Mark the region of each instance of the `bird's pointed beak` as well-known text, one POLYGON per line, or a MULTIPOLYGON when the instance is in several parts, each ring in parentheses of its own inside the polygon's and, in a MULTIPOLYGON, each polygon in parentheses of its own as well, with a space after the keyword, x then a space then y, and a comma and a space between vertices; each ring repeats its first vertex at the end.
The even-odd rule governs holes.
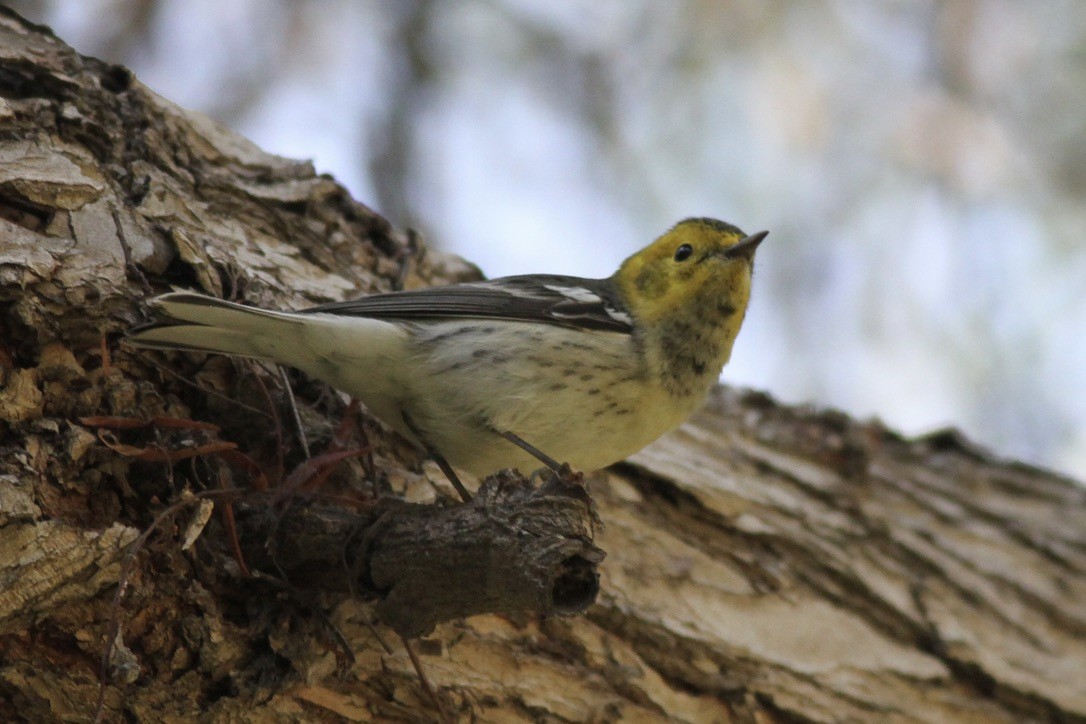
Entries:
POLYGON ((760 244, 768 235, 769 231, 761 231, 747 236, 734 245, 725 250, 723 254, 728 259, 743 258, 752 261, 756 250, 760 244))

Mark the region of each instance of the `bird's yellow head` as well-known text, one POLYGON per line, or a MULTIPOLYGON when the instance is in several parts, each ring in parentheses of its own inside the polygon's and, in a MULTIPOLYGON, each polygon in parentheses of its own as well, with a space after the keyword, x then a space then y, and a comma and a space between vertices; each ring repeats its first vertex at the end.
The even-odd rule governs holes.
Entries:
POLYGON ((754 252, 768 232, 760 232, 749 236, 733 225, 712 218, 690 218, 680 222, 652 243, 623 262, 614 278, 633 314, 644 324, 652 325, 690 316, 694 325, 729 317, 741 322, 749 300, 754 252))

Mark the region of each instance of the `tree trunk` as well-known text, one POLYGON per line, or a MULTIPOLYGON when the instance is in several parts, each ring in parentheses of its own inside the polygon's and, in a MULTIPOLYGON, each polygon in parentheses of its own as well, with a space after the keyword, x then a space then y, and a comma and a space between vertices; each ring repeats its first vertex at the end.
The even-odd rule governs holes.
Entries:
MULTIPOLYGON (((112 639, 102 711, 107 720, 428 721, 437 716, 403 646, 387 629, 431 593, 414 589, 411 599, 312 583, 302 566, 281 565, 300 535, 266 523, 322 510, 332 516, 371 515, 375 505, 454 504, 441 474, 400 439, 370 421, 355 431, 340 395, 298 375, 291 376, 301 423, 316 457, 306 464, 284 385, 272 369, 211 356, 141 354, 119 343, 120 332, 139 320, 141 299, 176 286, 286 309, 398 287, 463 280, 478 275, 470 264, 423 248, 306 164, 271 156, 219 126, 156 96, 124 70, 75 53, 47 31, 0 10, 0 720, 87 720, 96 714, 103 652, 112 639), (126 551, 135 551, 122 595, 117 596, 126 551), (199 536, 207 510, 209 500, 218 512, 199 536), (368 449, 362 458, 323 451, 368 449)), ((584 615, 546 616, 546 601, 491 614, 422 625, 421 661, 447 714, 461 721, 1086 721, 1086 490, 1049 472, 994 458, 951 431, 912 441, 838 413, 780 406, 763 394, 722 389, 679 431, 622 464, 587 477, 602 529, 570 533, 585 546, 583 575, 594 575, 593 544, 604 550, 597 600, 584 615)), ((582 523, 592 515, 586 498, 571 516, 582 523)))

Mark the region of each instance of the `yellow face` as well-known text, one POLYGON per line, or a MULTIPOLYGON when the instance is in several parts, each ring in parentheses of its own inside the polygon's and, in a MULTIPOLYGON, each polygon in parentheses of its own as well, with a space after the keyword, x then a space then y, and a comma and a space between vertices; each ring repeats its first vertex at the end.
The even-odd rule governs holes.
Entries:
POLYGON ((735 226, 713 219, 687 219, 679 223, 647 247, 624 261, 613 280, 621 287, 633 314, 644 323, 654 324, 673 318, 693 315, 701 322, 741 322, 749 300, 753 254, 766 232, 748 236, 735 226))

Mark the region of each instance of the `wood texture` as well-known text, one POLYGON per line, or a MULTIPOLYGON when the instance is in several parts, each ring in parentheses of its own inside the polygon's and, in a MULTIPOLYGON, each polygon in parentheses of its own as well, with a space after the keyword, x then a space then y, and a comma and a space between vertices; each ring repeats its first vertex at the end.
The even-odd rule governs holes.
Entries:
POLYGON ((252 507, 238 522, 248 564, 279 573, 296 588, 346 592, 363 599, 376 601, 377 619, 401 636, 412 638, 431 633, 437 623, 482 613, 580 614, 595 601, 599 588, 597 566, 604 554, 591 541, 598 521, 583 481, 567 468, 563 475, 548 472, 540 485, 508 470, 487 479, 469 503, 446 506, 405 502, 390 496, 356 514, 338 506, 294 505, 281 512, 266 504, 252 507))
MULTIPOLYGON (((1086 721, 1086 492, 1071 480, 996 457, 950 431, 915 441, 837 413, 781 406, 762 394, 722 389, 676 433, 623 464, 587 478, 602 524, 593 542, 605 551, 598 600, 583 616, 485 615, 441 623, 416 646, 446 709, 459 721, 1086 721)), ((305 163, 273 157, 228 131, 153 94, 125 71, 75 53, 49 33, 0 10, 0 721, 85 721, 92 715, 123 550, 187 489, 248 488, 257 476, 223 452, 167 465, 118 452, 195 449, 227 442, 267 471, 272 484, 304 462, 275 373, 215 357, 139 354, 117 343, 120 332, 139 319, 139 299, 177 285, 283 308, 339 300, 370 291, 473 278, 472 266, 417 245, 305 163), (94 416, 216 423, 220 431, 164 425, 109 430, 79 421, 94 416)), ((242 576, 231 551, 220 504, 191 549, 180 548, 197 506, 187 507, 150 534, 130 579, 104 707, 108 720, 307 721, 431 721, 436 717, 404 651, 379 623, 376 602, 340 592, 277 586, 242 576)), ((440 474, 401 441, 370 423, 350 439, 373 452, 339 465, 309 510, 330 509, 332 493, 356 511, 380 498, 425 505, 452 500, 440 474)), ((327 450, 344 414, 343 400, 322 386, 294 375, 300 413, 314 451, 327 450)))

